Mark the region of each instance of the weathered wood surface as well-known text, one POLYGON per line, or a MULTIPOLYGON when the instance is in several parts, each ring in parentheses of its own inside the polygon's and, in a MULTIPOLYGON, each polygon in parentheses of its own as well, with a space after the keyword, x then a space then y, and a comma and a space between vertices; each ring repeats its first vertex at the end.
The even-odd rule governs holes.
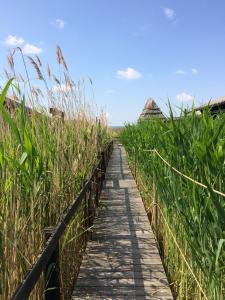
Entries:
POLYGON ((136 299, 169 300, 173 299, 158 251, 153 233, 149 224, 147 216, 138 190, 128 165, 125 151, 122 146, 115 146, 109 165, 107 169, 106 178, 101 197, 100 206, 97 217, 94 223, 94 228, 92 240, 88 242, 72 298, 73 300, 82 299, 136 299))

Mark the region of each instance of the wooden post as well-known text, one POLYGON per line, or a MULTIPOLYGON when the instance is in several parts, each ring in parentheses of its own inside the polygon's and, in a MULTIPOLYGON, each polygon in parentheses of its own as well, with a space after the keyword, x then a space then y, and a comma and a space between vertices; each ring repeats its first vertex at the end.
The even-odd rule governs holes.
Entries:
MULTIPOLYGON (((60 277, 59 256, 59 243, 57 243, 57 244, 54 251, 51 256, 45 268, 44 273, 45 289, 44 296, 45 300, 57 300, 61 299, 60 290, 60 277)), ((49 227, 44 229, 44 235, 45 243, 47 243, 50 237, 54 230, 54 228, 53 227, 49 227)))

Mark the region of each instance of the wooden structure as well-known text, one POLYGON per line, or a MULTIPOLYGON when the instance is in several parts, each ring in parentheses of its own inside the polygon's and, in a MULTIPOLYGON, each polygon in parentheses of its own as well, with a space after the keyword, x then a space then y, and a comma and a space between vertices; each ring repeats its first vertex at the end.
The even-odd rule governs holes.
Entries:
POLYGON ((11 300, 21 300, 28 299, 31 292, 35 286, 43 272, 45 276, 45 295, 44 299, 48 300, 52 299, 57 300, 61 299, 60 290, 60 281, 59 258, 58 252, 59 250, 59 242, 63 235, 68 225, 70 224, 78 210, 83 206, 84 210, 85 227, 83 232, 85 243, 88 239, 87 231, 92 225, 94 211, 90 199, 93 198, 97 206, 102 187, 107 164, 113 148, 113 144, 111 141, 105 148, 105 149, 101 154, 97 163, 89 179, 85 183, 82 189, 77 197, 68 208, 66 212, 62 217, 61 220, 55 228, 45 229, 45 235, 46 245, 41 254, 39 255, 37 260, 25 277, 23 281, 13 295, 11 300), (49 269, 54 271, 49 273, 49 269))
POLYGON ((114 146, 114 150, 107 169, 104 187, 102 193, 100 200, 100 207, 98 210, 98 216, 94 223, 94 229, 92 238, 88 243, 83 259, 79 274, 74 290, 72 300, 85 299, 134 299, 171 300, 173 299, 159 254, 154 235, 151 229, 147 215, 139 192, 134 179, 128 165, 126 154, 123 146, 114 146))
POLYGON ((141 114, 140 113, 139 121, 147 119, 165 119, 165 117, 160 109, 156 103, 152 98, 149 98, 147 101, 141 114))
MULTIPOLYGON (((6 108, 11 115, 15 113, 18 108, 19 110, 19 108, 21 104, 18 100, 18 99, 15 98, 15 99, 11 97, 12 98, 6 97, 4 103, 5 108, 6 108)), ((29 107, 25 106, 25 110, 28 115, 31 115, 32 111, 33 110, 29 107)))
POLYGON ((225 113, 225 96, 224 96, 208 102, 208 103, 196 108, 195 111, 198 111, 202 113, 202 111, 208 107, 212 115, 217 115, 219 113, 225 113))
MULTIPOLYGON (((16 97, 5 97, 4 106, 11 115, 13 115, 21 105, 21 104, 16 97)), ((53 116, 51 117, 58 118, 64 120, 65 114, 64 112, 55 107, 51 107, 49 110, 49 113, 53 116)), ((33 109, 27 106, 25 106, 25 110, 28 115, 31 115, 33 111, 33 109)), ((39 112, 35 111, 36 114, 39 114, 39 112)))
POLYGON ((64 120, 65 114, 64 112, 54 107, 52 107, 49 109, 49 113, 53 116, 51 117, 58 118, 64 120))

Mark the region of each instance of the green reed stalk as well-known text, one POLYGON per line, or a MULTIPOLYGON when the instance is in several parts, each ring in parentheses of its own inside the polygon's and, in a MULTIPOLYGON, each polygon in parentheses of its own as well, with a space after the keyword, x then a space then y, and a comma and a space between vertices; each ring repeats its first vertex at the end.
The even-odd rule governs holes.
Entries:
MULTIPOLYGON (((19 89, 16 80, 10 79, 1 93, 0 98, 0 299, 8 299, 22 280, 27 271, 35 261, 43 246, 43 228, 57 224, 65 210, 71 203, 79 191, 84 180, 91 172, 99 152, 110 136, 103 116, 98 123, 94 114, 83 101, 85 95, 81 94, 82 100, 78 96, 79 92, 77 87, 71 80, 61 51, 57 51, 59 66, 64 77, 60 83, 49 88, 54 79, 50 69, 48 69, 49 80, 46 91, 30 86, 27 90, 25 80, 23 90, 19 89), (65 119, 50 116, 46 109, 39 104, 47 99, 50 103, 45 105, 56 107, 64 111, 66 115, 65 119), (4 104, 6 95, 14 94, 20 104, 17 109, 7 109, 4 104), (29 102, 33 105, 33 112, 27 113, 25 105, 25 100, 29 102)), ((63 250, 61 250, 62 260, 67 261, 78 268, 79 264, 78 257, 81 257, 82 241, 78 239, 82 231, 82 214, 76 216, 73 225, 73 232, 66 236, 71 242, 66 244, 62 239, 63 250)), ((32 62, 41 84, 45 80, 43 66, 37 58, 33 58, 32 62)), ((31 299, 42 299, 43 290, 40 283, 33 294, 31 299)), ((73 283, 74 279, 73 274, 65 269, 65 263, 63 273, 68 277, 63 281, 73 283)), ((65 295, 69 295, 71 286, 63 284, 66 288, 65 295)))
MULTIPOLYGON (((185 255, 193 271, 209 299, 224 299, 225 257, 225 198, 214 193, 212 189, 216 189, 225 192, 225 115, 219 115, 214 119, 206 109, 201 116, 196 116, 194 111, 190 114, 182 113, 180 119, 174 119, 172 112, 169 120, 165 121, 155 120, 147 120, 134 125, 127 125, 121 135, 122 140, 132 162, 137 159, 137 168, 146 189, 151 190, 151 184, 154 177, 157 192, 159 199, 159 204, 182 251, 185 255), (145 152, 146 149, 157 149, 162 156, 174 167, 183 173, 205 184, 209 189, 204 189, 178 175, 152 152, 145 152), (137 151, 136 158, 132 150, 134 146, 137 151)), ((197 284, 183 260, 162 218, 159 219, 159 242, 168 274, 174 287, 174 293, 178 295, 178 299, 205 299, 197 284)), ((148 197, 144 197, 147 209, 151 204, 152 200, 148 197)))

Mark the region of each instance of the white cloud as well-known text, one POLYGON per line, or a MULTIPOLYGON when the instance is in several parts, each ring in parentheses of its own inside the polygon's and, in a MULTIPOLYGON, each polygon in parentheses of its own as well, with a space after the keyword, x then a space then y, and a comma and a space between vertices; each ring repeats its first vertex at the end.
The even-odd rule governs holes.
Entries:
POLYGON ((57 18, 55 21, 56 24, 59 29, 63 29, 65 27, 66 23, 64 20, 57 18))
POLYGON ((176 15, 174 10, 173 9, 164 7, 163 9, 165 17, 170 20, 173 20, 174 19, 176 15))
POLYGON ((24 44, 25 42, 25 41, 22 37, 18 37, 13 35, 8 35, 5 40, 5 44, 12 46, 23 46, 22 50, 24 54, 40 54, 42 52, 42 48, 40 48, 34 45, 28 43, 24 44))
POLYGON ((34 45, 30 44, 26 43, 28 44, 25 44, 22 50, 24 54, 35 54, 37 55, 41 53, 42 52, 42 48, 37 47, 34 45))
POLYGON ((192 68, 191 71, 191 73, 195 75, 199 73, 199 72, 196 68, 192 68))
POLYGON ((185 101, 183 102, 193 101, 194 97, 189 94, 188 94, 184 92, 181 93, 176 95, 176 99, 182 102, 185 101))
POLYGON ((60 84, 62 85, 57 85, 56 87, 56 85, 51 88, 52 92, 59 93, 64 93, 72 91, 72 90, 75 91, 75 87, 73 85, 72 87, 68 85, 64 84, 60 84))
POLYGON ((24 39, 22 37, 18 37, 13 35, 8 35, 5 40, 5 44, 12 46, 19 46, 23 44, 24 43, 24 39))
POLYGON ((175 73, 179 75, 185 75, 188 73, 184 70, 180 69, 178 69, 175 73))
POLYGON ((113 89, 109 89, 104 91, 107 93, 114 93, 114 90, 113 89))
POLYGON ((142 74, 136 70, 132 68, 129 67, 123 70, 118 70, 117 72, 117 76, 119 79, 134 80, 142 78, 142 74))

